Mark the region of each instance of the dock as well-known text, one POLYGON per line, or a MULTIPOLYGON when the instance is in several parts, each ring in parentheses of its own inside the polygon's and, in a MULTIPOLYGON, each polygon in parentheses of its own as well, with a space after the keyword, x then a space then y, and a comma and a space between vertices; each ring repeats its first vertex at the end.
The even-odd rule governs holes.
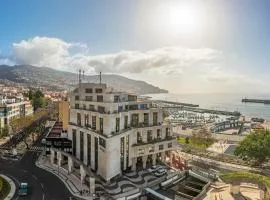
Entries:
POLYGON ((178 102, 169 101, 161 100, 156 100, 153 102, 157 103, 161 103, 168 104, 176 106, 180 106, 193 107, 199 107, 199 105, 197 104, 184 103, 178 102))
POLYGON ((245 103, 255 103, 266 104, 270 104, 270 100, 256 99, 251 99, 246 98, 242 99, 242 102, 245 103))

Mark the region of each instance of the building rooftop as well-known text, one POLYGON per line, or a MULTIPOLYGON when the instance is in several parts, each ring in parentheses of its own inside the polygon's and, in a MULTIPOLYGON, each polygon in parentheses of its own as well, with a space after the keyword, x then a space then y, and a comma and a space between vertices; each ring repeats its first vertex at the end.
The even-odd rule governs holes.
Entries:
POLYGON ((61 137, 62 129, 63 131, 63 126, 62 122, 56 122, 46 137, 49 138, 56 138, 61 137))

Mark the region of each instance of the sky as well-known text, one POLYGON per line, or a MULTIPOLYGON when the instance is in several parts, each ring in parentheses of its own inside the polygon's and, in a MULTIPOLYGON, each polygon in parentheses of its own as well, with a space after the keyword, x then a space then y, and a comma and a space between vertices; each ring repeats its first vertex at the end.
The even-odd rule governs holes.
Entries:
POLYGON ((269 65, 270 43, 269 39, 270 31, 270 1, 264 0, 95 0, 48 0, 44 1, 28 0, 20 1, 12 0, 8 1, 0 0, 0 64, 29 64, 39 67, 49 67, 54 69, 75 72, 81 69, 87 74, 108 73, 119 74, 133 79, 142 80, 175 93, 228 93, 235 92, 242 93, 269 92, 270 84, 270 69, 269 65))

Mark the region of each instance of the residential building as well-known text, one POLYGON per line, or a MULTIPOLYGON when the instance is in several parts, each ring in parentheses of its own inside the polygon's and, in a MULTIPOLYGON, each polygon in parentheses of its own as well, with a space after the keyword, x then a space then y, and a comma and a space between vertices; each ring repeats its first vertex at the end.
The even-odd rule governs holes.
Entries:
POLYGON ((33 112, 33 108, 30 102, 28 101, 23 101, 25 100, 21 97, 11 97, 3 95, 0 95, 0 128, 2 128, 9 125, 12 120, 23 116, 31 115, 33 112))
POLYGON ((163 123, 163 112, 161 108, 153 107, 151 100, 138 98, 137 95, 116 91, 105 84, 85 83, 80 83, 76 89, 71 92, 70 113, 70 120, 68 128, 68 138, 72 141, 73 155, 82 161, 91 169, 107 181, 127 170, 133 170, 145 168, 156 164, 157 161, 165 161, 166 155, 169 155, 170 151, 176 148, 177 142, 175 138, 172 134, 172 128, 170 124, 163 123))

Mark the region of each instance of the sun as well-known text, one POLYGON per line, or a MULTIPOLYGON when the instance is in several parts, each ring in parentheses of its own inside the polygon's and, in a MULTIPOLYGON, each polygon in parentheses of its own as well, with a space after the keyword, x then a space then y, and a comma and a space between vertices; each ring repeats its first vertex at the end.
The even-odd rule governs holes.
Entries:
POLYGON ((157 17, 157 22, 160 28, 167 32, 171 34, 196 34, 201 31, 203 24, 203 17, 199 6, 194 3, 193 4, 189 3, 190 4, 186 3, 187 4, 176 2, 178 3, 172 4, 162 5, 159 10, 157 17))

